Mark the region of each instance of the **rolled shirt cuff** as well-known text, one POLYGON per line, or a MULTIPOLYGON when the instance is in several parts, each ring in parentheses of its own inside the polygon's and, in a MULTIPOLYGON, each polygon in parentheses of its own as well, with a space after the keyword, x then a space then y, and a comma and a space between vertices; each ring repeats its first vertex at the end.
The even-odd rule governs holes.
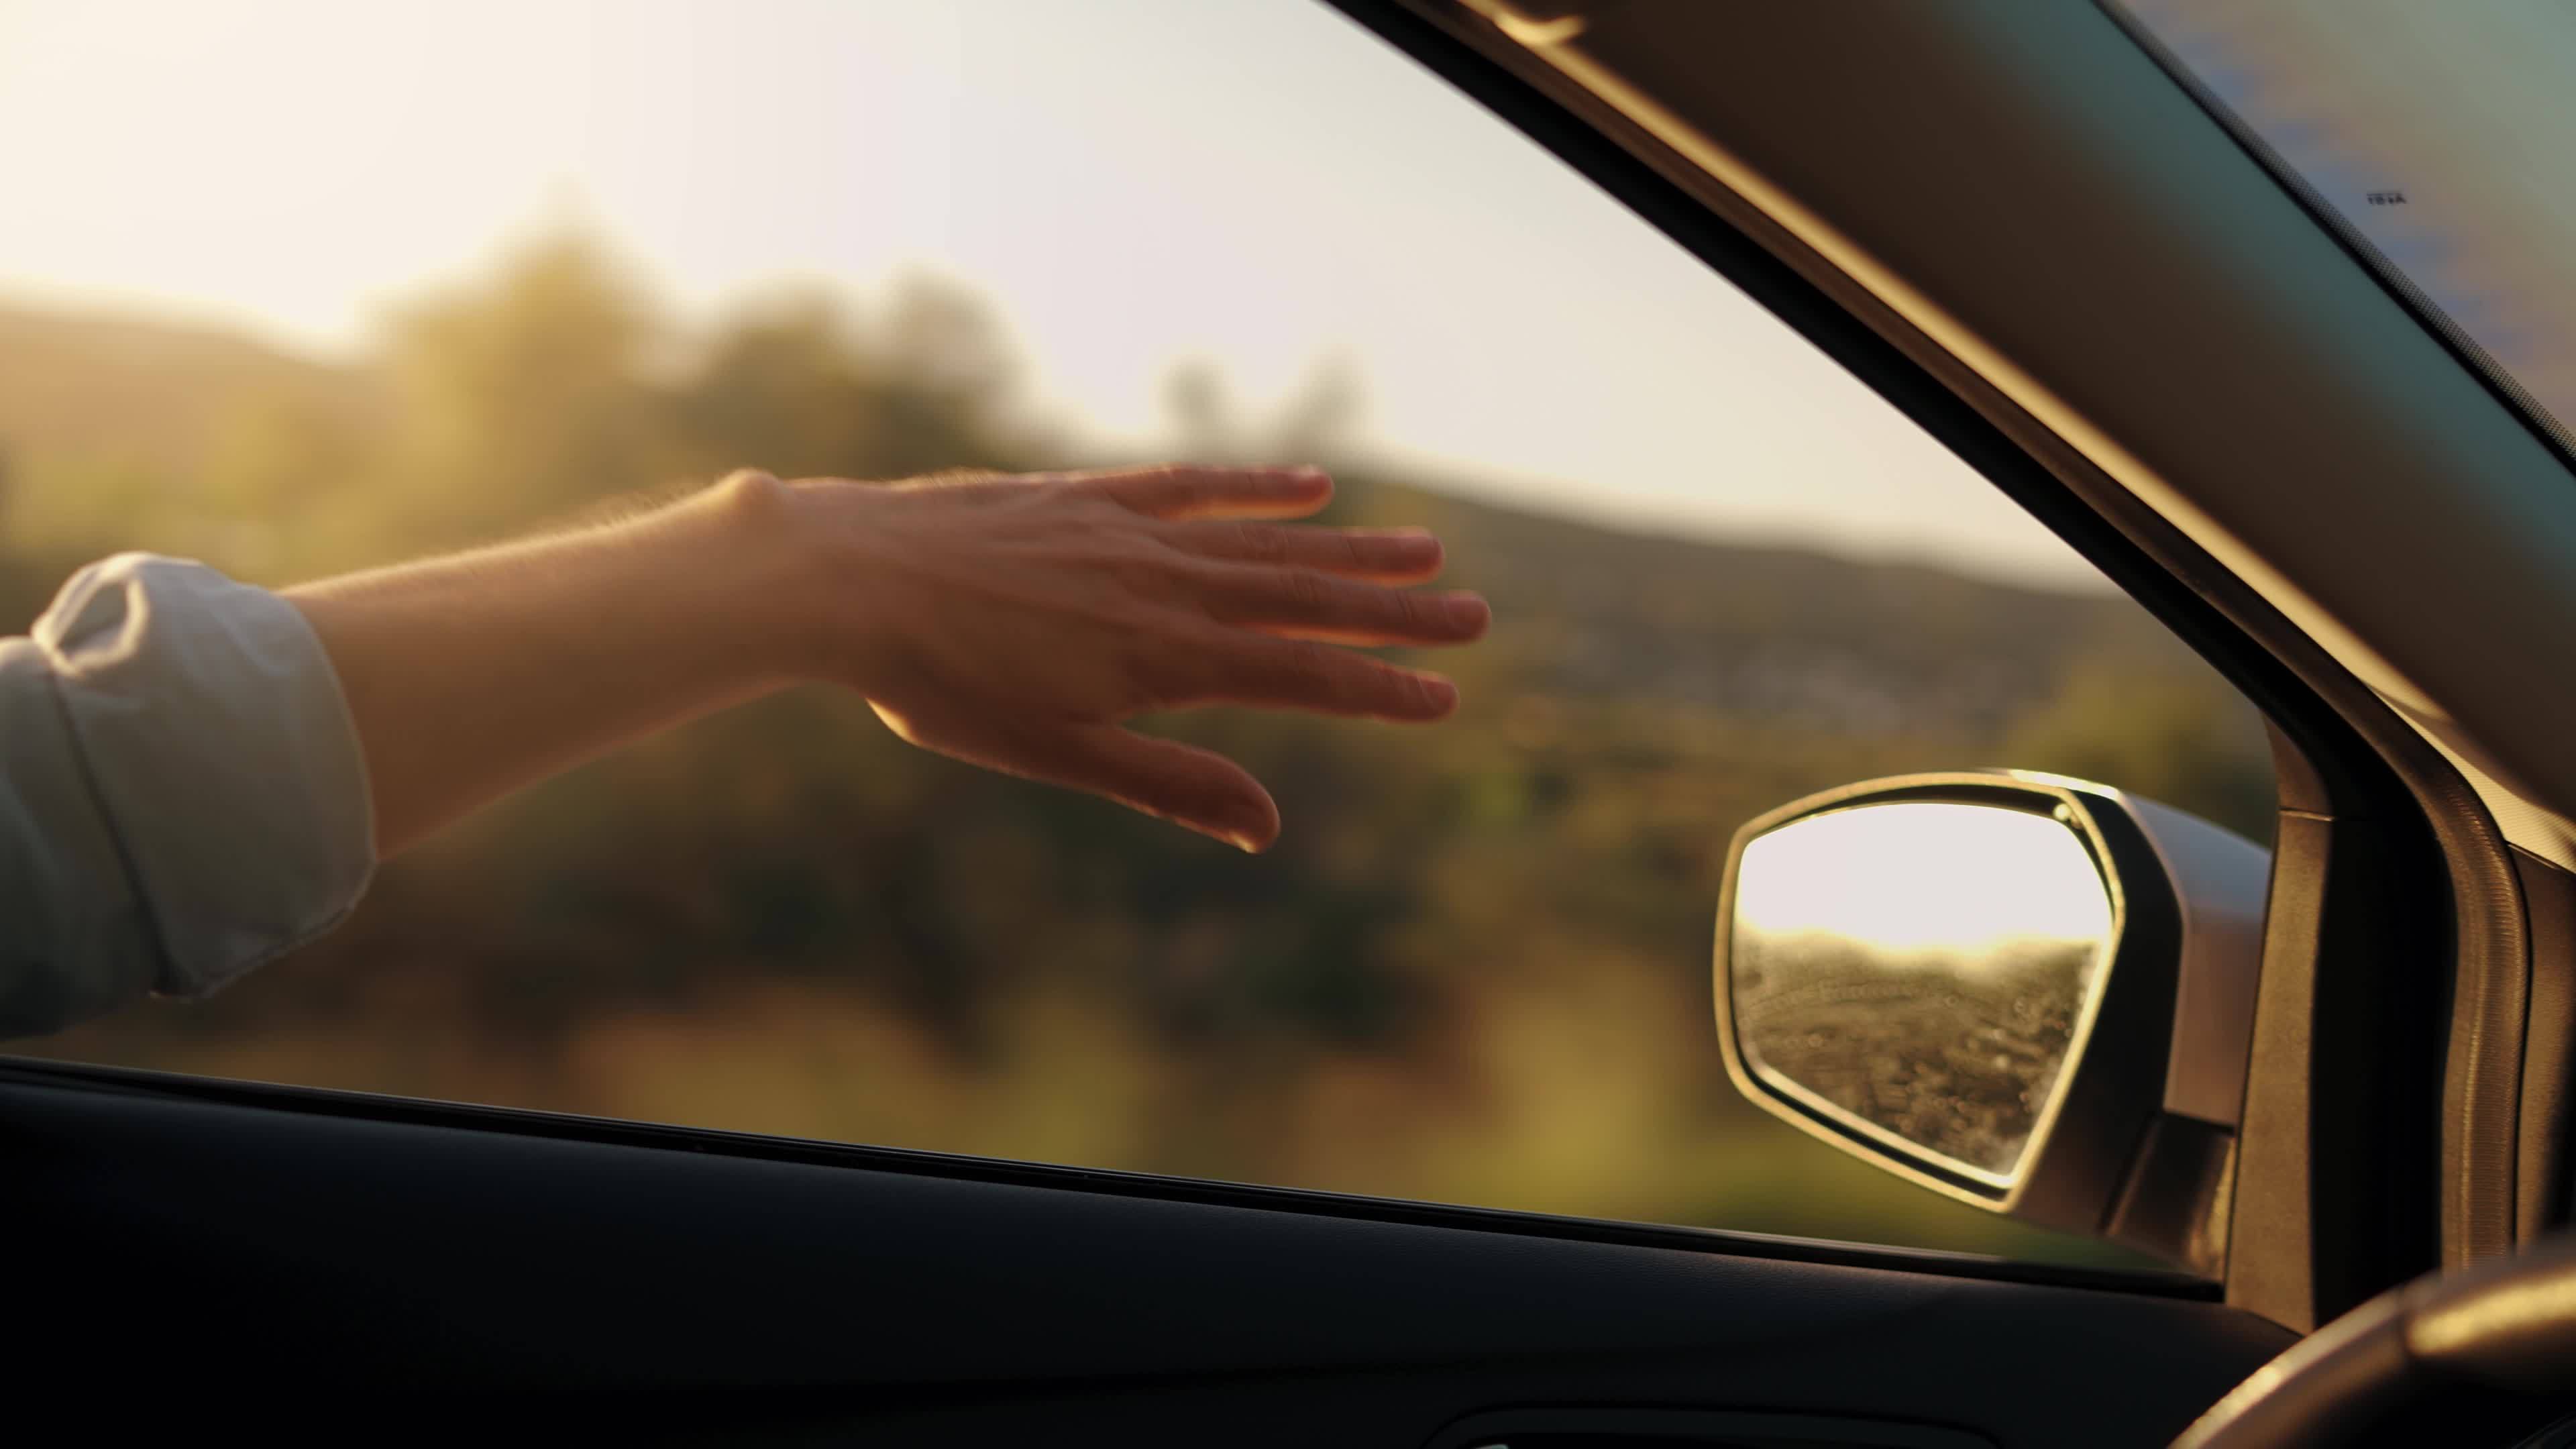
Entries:
POLYGON ((166 995, 200 997, 338 924, 355 907, 374 871, 373 822, 365 764, 336 673, 304 615, 287 600, 192 562, 130 552, 90 565, 71 578, 30 634, 51 665, 70 735, 153 935, 158 965, 151 989, 166 995))

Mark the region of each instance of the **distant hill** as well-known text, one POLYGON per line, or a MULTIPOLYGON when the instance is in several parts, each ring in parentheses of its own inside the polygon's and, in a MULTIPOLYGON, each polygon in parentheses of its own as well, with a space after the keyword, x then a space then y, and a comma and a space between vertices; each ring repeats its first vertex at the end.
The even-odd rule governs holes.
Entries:
POLYGON ((16 472, 30 471, 38 460, 112 460, 186 471, 207 454, 220 422, 250 400, 289 395, 312 406, 359 418, 375 403, 375 389, 361 373, 299 358, 226 330, 102 315, 68 314, 0 305, 0 445, 16 472))
POLYGON ((1513 663, 1549 691, 1584 697, 1642 697, 1866 734, 1932 727, 1985 735, 2051 692, 2080 657, 2174 671, 2195 667, 2186 651, 2131 601, 2117 596, 2060 592, 1982 579, 1932 566, 1848 559, 1818 551, 1644 535, 1494 506, 1413 484, 1356 480, 1358 512, 1432 525, 1448 545, 1454 580, 1486 591, 1500 619, 1544 625, 1497 635, 1496 644, 1522 653, 1513 663))

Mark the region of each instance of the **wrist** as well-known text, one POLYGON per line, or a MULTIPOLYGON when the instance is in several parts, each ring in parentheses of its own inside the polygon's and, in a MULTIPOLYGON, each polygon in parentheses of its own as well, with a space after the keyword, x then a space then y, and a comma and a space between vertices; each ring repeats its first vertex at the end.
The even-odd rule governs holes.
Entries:
POLYGON ((862 650, 851 640, 846 606, 869 572, 849 544, 847 509, 817 510, 813 493, 832 484, 789 484, 758 470, 740 470, 673 506, 678 566, 715 590, 707 609, 736 660, 759 683, 774 686, 824 679, 847 681, 862 650))
POLYGON ((663 594, 663 605, 648 610, 682 631, 667 643, 721 669, 736 688, 764 688, 795 682, 808 673, 793 638, 794 598, 804 590, 796 532, 786 514, 785 486, 766 474, 739 472, 622 526, 663 594))

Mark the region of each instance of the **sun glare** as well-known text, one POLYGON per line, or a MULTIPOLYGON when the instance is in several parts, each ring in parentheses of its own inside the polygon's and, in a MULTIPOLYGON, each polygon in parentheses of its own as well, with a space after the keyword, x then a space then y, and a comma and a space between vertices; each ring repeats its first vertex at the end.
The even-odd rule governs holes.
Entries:
POLYGON ((2002 941, 2020 939, 2104 940, 2111 934, 2110 902, 2088 851, 2070 828, 2046 816, 1998 807, 1937 802, 1910 802, 1854 808, 1800 820, 1751 842, 1744 851, 1737 887, 1738 922, 1775 936, 1820 930, 1858 938, 1892 953, 1954 952, 1966 960, 1980 959, 2002 941))

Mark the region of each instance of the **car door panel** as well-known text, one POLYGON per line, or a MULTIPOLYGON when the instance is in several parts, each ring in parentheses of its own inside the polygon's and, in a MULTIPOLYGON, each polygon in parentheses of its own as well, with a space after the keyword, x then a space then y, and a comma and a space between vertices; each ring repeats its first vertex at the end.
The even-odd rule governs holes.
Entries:
POLYGON ((1822 1413, 1964 1427, 2014 1443, 2158 1443, 2289 1340, 2279 1328, 2148 1279, 2139 1293, 1854 1265, 1581 1237, 1582 1228, 1523 1219, 1523 1232, 1366 1218, 1287 1193, 1272 1206, 1129 1195, 1155 1181, 1066 1171, 1067 1186, 945 1176, 936 1157, 892 1167, 762 1155, 760 1140, 655 1128, 664 1145, 612 1140, 616 1127, 563 1118, 387 1104, 345 1094, 276 1091, 267 1105, 146 1077, 23 1065, 0 1082, 14 1222, 41 1259, 14 1299, 20 1321, 49 1325, 18 1358, 39 1381, 143 1352, 160 1380, 311 1381, 346 1389, 629 1391, 584 1405, 614 1422, 722 1437, 870 1424, 870 1442, 969 1442, 1075 1432, 1135 1442, 1418 1444, 1459 1415, 1511 1405, 1682 1406, 1822 1413))

